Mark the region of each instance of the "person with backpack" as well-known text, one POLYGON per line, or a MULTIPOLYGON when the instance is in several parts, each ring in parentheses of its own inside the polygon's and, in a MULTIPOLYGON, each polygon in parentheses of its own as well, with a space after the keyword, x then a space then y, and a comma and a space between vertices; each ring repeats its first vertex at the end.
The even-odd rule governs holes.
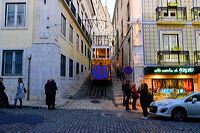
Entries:
POLYGON ((16 108, 17 100, 21 101, 20 102, 20 108, 22 108, 22 100, 25 96, 24 91, 25 89, 24 84, 22 78, 18 78, 18 83, 17 90, 14 100, 14 108, 16 108))

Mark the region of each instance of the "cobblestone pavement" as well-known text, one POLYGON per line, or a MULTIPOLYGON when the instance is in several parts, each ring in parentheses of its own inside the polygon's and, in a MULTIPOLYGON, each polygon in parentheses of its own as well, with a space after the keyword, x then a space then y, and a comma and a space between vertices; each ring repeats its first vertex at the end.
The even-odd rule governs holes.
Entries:
POLYGON ((13 133, 17 132, 24 133, 58 133, 62 132, 76 133, 152 133, 156 132, 161 133, 167 132, 174 133, 200 133, 200 120, 191 120, 184 122, 175 122, 168 119, 161 118, 155 117, 151 117, 146 120, 141 119, 141 111, 129 111, 131 112, 124 111, 124 108, 120 106, 116 107, 112 104, 112 101, 106 100, 84 99, 86 100, 69 100, 65 106, 60 107, 55 110, 49 110, 45 107, 38 108, 34 107, 25 107, 21 109, 0 109, 0 133, 8 132, 13 133))

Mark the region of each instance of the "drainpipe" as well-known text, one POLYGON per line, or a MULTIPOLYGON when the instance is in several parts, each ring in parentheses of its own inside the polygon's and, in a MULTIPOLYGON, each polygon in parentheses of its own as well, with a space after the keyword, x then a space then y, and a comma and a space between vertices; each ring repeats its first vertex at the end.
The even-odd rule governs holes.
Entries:
POLYGON ((30 57, 28 57, 28 84, 27 88, 28 86, 27 91, 27 100, 30 100, 30 74, 31 64, 31 60, 32 56, 30 54, 30 57))

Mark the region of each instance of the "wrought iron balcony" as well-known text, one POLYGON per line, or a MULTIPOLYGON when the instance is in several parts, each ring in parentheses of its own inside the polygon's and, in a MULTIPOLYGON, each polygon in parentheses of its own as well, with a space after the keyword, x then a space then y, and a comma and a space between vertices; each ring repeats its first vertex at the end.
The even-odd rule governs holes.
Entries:
POLYGON ((192 20, 195 21, 199 21, 200 19, 200 7, 193 7, 191 10, 192 20))
POLYGON ((82 26, 81 26, 84 33, 85 33, 86 29, 84 24, 82 22, 82 26))
POLYGON ((68 6, 71 11, 71 12, 74 16, 76 20, 76 21, 82 30, 90 44, 92 44, 92 41, 90 35, 85 27, 85 26, 82 22, 81 18, 80 18, 79 14, 76 13, 76 9, 73 3, 73 1, 69 0, 65 0, 66 4, 67 6, 68 4, 68 6))
POLYGON ((69 6, 71 0, 65 0, 65 1, 68 5, 69 6))
POLYGON ((78 13, 77 15, 77 20, 80 27, 81 27, 82 20, 81 19, 78 13))
POLYGON ((72 12, 75 17, 76 15, 76 9, 72 1, 71 2, 71 6, 70 7, 72 12))
POLYGON ((158 51, 157 54, 158 54, 157 59, 158 57, 158 64, 161 65, 188 65, 190 64, 189 57, 189 51, 158 51))
POLYGON ((186 21, 187 17, 187 12, 186 7, 157 7, 156 10, 156 20, 157 22, 161 21, 172 22, 178 22, 176 21, 180 22, 182 21, 182 22, 186 21))
POLYGON ((200 65, 200 51, 194 51, 194 64, 196 65, 200 65))

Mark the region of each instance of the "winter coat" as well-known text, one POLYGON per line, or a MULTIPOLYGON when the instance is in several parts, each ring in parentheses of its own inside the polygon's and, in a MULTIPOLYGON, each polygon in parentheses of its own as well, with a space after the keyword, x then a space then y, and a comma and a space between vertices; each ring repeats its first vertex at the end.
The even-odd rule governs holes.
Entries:
POLYGON ((148 99, 149 101, 148 96, 148 86, 145 82, 143 85, 142 83, 141 89, 142 90, 138 91, 140 95, 140 100, 141 106, 148 106, 148 99))
POLYGON ((131 88, 130 84, 128 84, 126 83, 124 87, 125 88, 125 92, 126 96, 131 96, 131 88))
POLYGON ((0 84, 0 98, 4 93, 5 87, 1 81, 0 84))
POLYGON ((25 84, 21 83, 17 86, 17 91, 15 97, 15 99, 23 99, 25 95, 24 92, 24 85, 25 84))
POLYGON ((46 99, 46 103, 47 105, 54 104, 55 104, 55 98, 56 94, 57 86, 55 82, 55 80, 54 82, 53 80, 45 84, 45 89, 46 99))

